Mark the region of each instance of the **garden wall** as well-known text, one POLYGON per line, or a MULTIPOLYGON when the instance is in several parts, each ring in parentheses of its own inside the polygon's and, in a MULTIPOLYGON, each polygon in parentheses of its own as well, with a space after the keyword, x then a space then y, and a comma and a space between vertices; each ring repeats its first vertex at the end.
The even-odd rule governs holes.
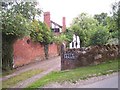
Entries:
POLYGON ((69 49, 63 52, 62 51, 61 62, 61 70, 71 69, 84 66, 100 64, 101 62, 105 62, 107 60, 113 60, 119 57, 120 53, 119 48, 120 50, 120 45, 98 45, 96 46, 92 46, 87 48, 73 49, 69 49))
MULTIPOLYGON (((33 42, 28 38, 26 37, 22 39, 19 39, 15 42, 13 48, 14 46, 14 67, 16 67, 31 63, 31 62, 40 61, 45 59, 44 48, 43 46, 38 43, 33 42)), ((49 57, 53 57, 58 55, 57 46, 57 45, 53 43, 54 44, 50 44, 49 46, 49 50, 48 54, 49 52, 49 57)))

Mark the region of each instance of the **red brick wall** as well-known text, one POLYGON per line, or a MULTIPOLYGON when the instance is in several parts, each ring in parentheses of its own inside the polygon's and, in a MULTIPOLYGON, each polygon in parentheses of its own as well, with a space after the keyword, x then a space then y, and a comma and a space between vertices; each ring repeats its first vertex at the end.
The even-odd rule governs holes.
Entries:
MULTIPOLYGON (((44 51, 44 47, 38 43, 35 43, 30 40, 29 44, 28 45, 27 40, 30 39, 26 37, 22 39, 18 39, 14 44, 14 66, 16 67, 24 65, 35 61, 37 60, 41 61, 39 60, 44 60, 45 58, 44 51)), ((49 57, 57 56, 58 55, 57 52, 57 48, 56 44, 53 44, 49 45, 49 57)))
POLYGON ((58 55, 57 45, 53 43, 54 44, 49 45, 49 51, 48 54, 49 52, 49 57, 53 57, 58 55))

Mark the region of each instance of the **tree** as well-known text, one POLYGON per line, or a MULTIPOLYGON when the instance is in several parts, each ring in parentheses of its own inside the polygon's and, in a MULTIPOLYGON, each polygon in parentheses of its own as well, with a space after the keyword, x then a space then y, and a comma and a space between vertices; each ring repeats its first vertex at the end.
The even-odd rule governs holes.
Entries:
POLYGON ((118 31, 116 25, 116 21, 115 21, 113 16, 108 16, 107 13, 100 13, 102 14, 98 14, 94 15, 94 17, 99 23, 99 25, 101 25, 107 29, 109 30, 109 40, 111 41, 113 39, 118 38, 118 31))
POLYGON ((107 24, 107 21, 106 20, 108 16, 107 17, 107 13, 102 13, 100 14, 96 14, 94 15, 94 19, 96 19, 99 23, 100 24, 104 26, 108 25, 107 24))
POLYGON ((109 36, 109 32, 108 32, 105 30, 107 29, 102 26, 98 26, 98 28, 92 36, 91 35, 90 45, 103 45, 107 43, 108 41, 109 36))
POLYGON ((8 69, 12 69, 13 61, 13 43, 18 39, 16 38, 22 37, 28 33, 28 25, 29 27, 28 23, 24 17, 20 14, 19 14, 15 16, 12 15, 14 14, 7 12, 6 13, 2 13, 3 17, 2 15, 2 39, 3 43, 2 44, 3 48, 2 49, 3 53, 2 54, 2 64, 4 68, 8 69), (9 53, 8 51, 9 49, 9 53))
POLYGON ((81 46, 85 46, 84 47, 89 45, 89 41, 91 36, 96 30, 98 24, 97 20, 96 20, 85 13, 81 13, 80 15, 73 19, 72 25, 70 26, 71 30, 73 30, 75 34, 79 36, 80 38, 80 40, 81 46))
POLYGON ((113 27, 114 29, 115 21, 111 18, 113 17, 108 16, 107 13, 105 13, 97 14, 92 17, 91 17, 88 15, 84 13, 81 13, 80 15, 73 19, 73 20, 72 24, 70 28, 74 31, 74 33, 80 37, 80 41, 82 42, 80 42, 82 47, 87 47, 85 46, 100 44, 105 44, 109 42, 107 41, 113 37, 111 36, 115 36, 116 32, 111 32, 111 28, 113 27))
POLYGON ((32 26, 33 28, 30 35, 33 41, 38 42, 44 46, 44 50, 46 59, 48 59, 48 45, 53 42, 53 36, 51 31, 46 25, 46 24, 36 20, 35 19, 32 23, 33 25, 32 26))
MULTIPOLYGON (((2 33, 2 42, 3 40, 2 47, 2 69, 7 70, 12 69, 13 67, 13 44, 17 39, 22 37, 26 35, 28 35, 29 37, 30 31, 32 28, 30 26, 30 22, 33 21, 29 18, 31 17, 32 17, 32 16, 29 12, 27 15, 27 17, 26 15, 25 17, 26 13, 24 13, 24 9, 26 7, 26 9, 30 10, 31 13, 32 10, 30 8, 31 7, 35 9, 35 4, 33 7, 33 5, 31 5, 35 3, 28 3, 29 2, 21 3, 23 2, 17 3, 7 3, 3 2, 2 5, 2 11, 0 11, 2 17, 1 21, 3 22, 1 22, 2 28, 1 27, 2 33), (29 8, 27 8, 28 7, 29 5, 29 8), (9 5, 9 9, 8 7, 9 5), (21 12, 22 10, 23 12, 21 12), (28 14, 30 14, 29 16, 28 14)), ((34 13, 33 15, 34 18, 34 13)))
POLYGON ((120 39, 119 35, 120 37, 120 1, 116 2, 113 4, 112 10, 114 11, 112 11, 113 13, 113 18, 115 25, 114 23, 115 27, 113 30, 115 31, 113 32, 117 34, 115 34, 117 37, 119 41, 120 39))
MULTIPOLYGON (((94 17, 99 23, 98 27, 99 26, 101 26, 105 29, 103 29, 105 32, 105 34, 106 32, 108 36, 109 37, 104 39, 107 40, 106 44, 108 42, 110 45, 109 41, 113 41, 111 40, 117 37, 117 32, 115 31, 116 29, 115 30, 116 26, 115 28, 115 22, 112 16, 108 16, 107 13, 103 13, 99 14, 95 14, 94 17)), ((98 39, 101 40, 101 44, 103 41, 102 39, 98 39)), ((97 43, 96 42, 96 44, 97 44, 97 43)), ((112 44, 112 43, 111 42, 111 44, 112 44)))
POLYGON ((17 13, 21 13, 23 16, 24 17, 28 20, 32 20, 31 21, 35 19, 36 16, 40 16, 41 14, 41 9, 37 8, 36 9, 37 2, 23 2, 25 1, 18 3, 19 2, 14 3, 16 4, 12 6, 12 11, 14 14, 17 13))

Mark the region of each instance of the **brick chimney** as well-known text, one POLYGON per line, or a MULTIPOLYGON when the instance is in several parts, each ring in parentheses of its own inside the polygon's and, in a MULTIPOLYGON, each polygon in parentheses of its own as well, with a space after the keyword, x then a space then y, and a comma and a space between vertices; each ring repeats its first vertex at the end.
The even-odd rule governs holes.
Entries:
POLYGON ((50 12, 44 12, 44 22, 48 27, 49 29, 51 27, 50 14, 50 12))
POLYGON ((63 23, 62 28, 62 32, 65 32, 66 28, 66 18, 64 16, 62 19, 62 25, 63 23))

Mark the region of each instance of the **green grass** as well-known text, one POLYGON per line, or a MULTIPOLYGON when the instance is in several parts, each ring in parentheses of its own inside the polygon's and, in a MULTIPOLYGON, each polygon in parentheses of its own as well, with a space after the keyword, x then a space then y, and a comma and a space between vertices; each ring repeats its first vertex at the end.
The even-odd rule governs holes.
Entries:
POLYGON ((4 71, 3 70, 1 76, 6 76, 15 72, 15 69, 12 70, 4 71))
POLYGON ((112 60, 114 61, 109 61, 98 65, 83 67, 67 71, 52 72, 49 74, 40 79, 33 83, 25 89, 36 88, 38 88, 43 86, 47 84, 52 82, 56 82, 61 83, 65 81, 73 82, 74 83, 76 81, 81 79, 85 79, 90 77, 103 75, 112 73, 118 71, 118 61, 120 61, 120 60, 112 60))
POLYGON ((2 82, 2 88, 10 88, 12 86, 16 85, 18 83, 31 77, 42 72, 42 70, 38 69, 33 69, 35 70, 30 70, 22 73, 16 76, 10 78, 2 82))

